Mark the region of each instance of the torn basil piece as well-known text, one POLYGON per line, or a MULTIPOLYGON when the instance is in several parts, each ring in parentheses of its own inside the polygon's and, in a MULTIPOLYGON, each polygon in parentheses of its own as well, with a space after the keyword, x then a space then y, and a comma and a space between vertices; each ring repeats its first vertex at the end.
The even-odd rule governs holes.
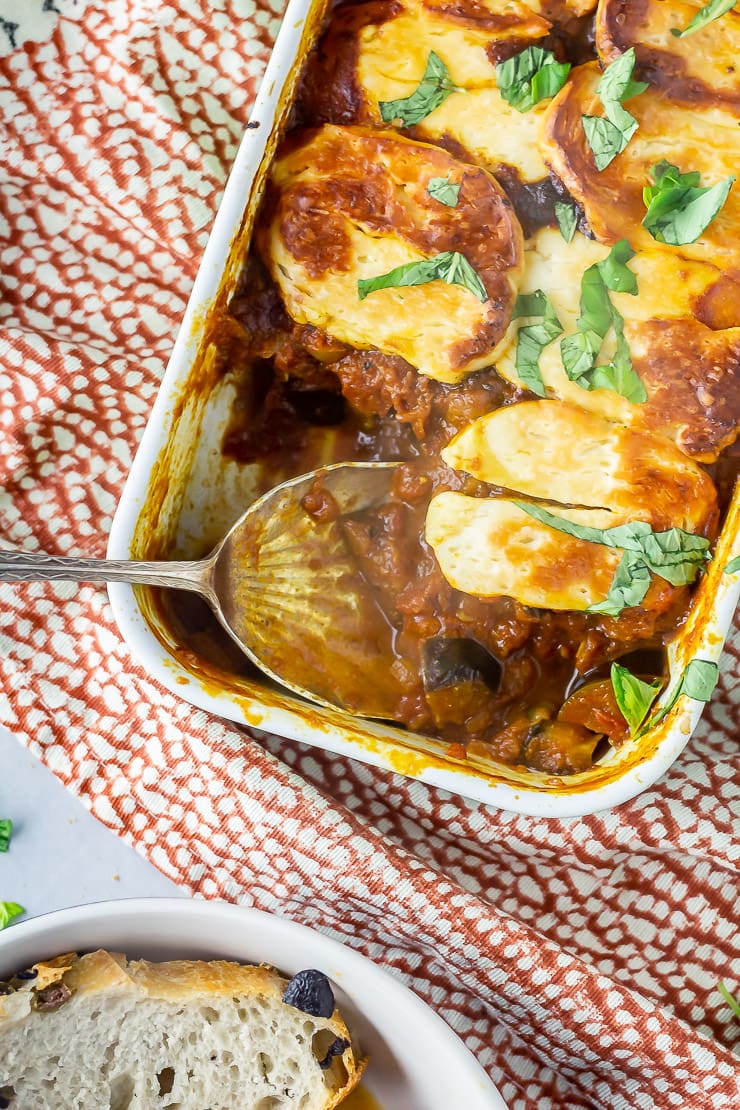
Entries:
POLYGON ((592 151, 597 170, 603 171, 617 155, 622 152, 639 125, 636 119, 623 107, 622 102, 642 93, 649 86, 645 83, 634 81, 632 76, 635 64, 635 52, 632 46, 607 67, 597 87, 597 92, 602 102, 605 116, 583 116, 582 120, 588 144, 592 151))
POLYGON ((584 272, 581 283, 580 315, 577 321, 577 332, 561 340, 561 356, 567 377, 586 390, 609 388, 633 403, 644 403, 647 399, 647 390, 632 366, 630 347, 624 333, 624 319, 611 302, 608 291, 621 292, 636 296, 638 289, 636 275, 626 266, 635 253, 626 240, 620 240, 612 249, 606 259, 591 266, 584 272), (596 365, 604 341, 611 328, 616 338, 615 352, 609 365, 596 365))
POLYGON ((729 561, 724 568, 723 574, 734 574, 740 572, 740 556, 738 556, 729 561))
POLYGON ((457 206, 459 193, 461 185, 453 183, 447 178, 441 177, 434 177, 429 180, 427 187, 428 194, 434 199, 448 207, 453 208, 457 206))
POLYGON ((687 665, 666 702, 654 716, 648 720, 639 733, 640 736, 653 728, 665 718, 674 706, 680 697, 684 695, 694 700, 705 703, 710 700, 719 680, 719 668, 715 662, 701 659, 694 659, 687 665))
POLYGON ((699 172, 681 173, 678 167, 664 160, 654 165, 650 170, 655 184, 646 186, 643 191, 643 199, 647 209, 642 224, 656 241, 674 245, 682 245, 695 242, 718 215, 725 203, 736 178, 731 176, 711 186, 701 188, 699 172))
POLYGON ((2 819, 0 822, 0 853, 4 853, 8 851, 12 834, 13 822, 9 819, 2 819))
POLYGON ((629 727, 631 735, 635 734, 645 719, 662 686, 659 680, 649 683, 644 682, 635 676, 625 667, 617 663, 612 663, 610 677, 617 705, 629 727))
POLYGON ((463 286, 484 303, 488 300, 488 294, 479 275, 464 255, 458 252, 448 251, 429 259, 408 263, 395 268, 390 272, 371 278, 357 280, 358 296, 361 301, 376 290, 422 285, 440 279, 447 283, 463 286))
POLYGON ((564 240, 568 243, 572 242, 577 228, 577 212, 574 204, 563 202, 556 202, 554 206, 556 217, 561 234, 564 240))
POLYGON ((541 397, 546 397, 546 391, 539 367, 539 359, 543 349, 563 332, 562 326, 549 300, 541 289, 529 294, 520 294, 515 303, 512 319, 540 317, 542 322, 521 326, 518 331, 515 361, 517 374, 521 382, 532 392, 541 397))
POLYGON ((653 573, 675 586, 692 584, 708 558, 709 541, 703 537, 676 527, 656 534, 645 521, 636 521, 606 529, 601 529, 577 524, 550 512, 542 506, 527 502, 515 501, 516 505, 530 516, 557 530, 586 541, 623 550, 625 554, 616 571, 606 599, 589 607, 587 611, 616 617, 625 608, 641 603, 649 587, 649 574, 653 573))
POLYGON ((681 38, 689 36, 730 11, 735 6, 735 0, 710 0, 710 2, 700 9, 683 30, 676 28, 671 28, 671 34, 675 37, 681 38))
POLYGON ((530 46, 496 66, 496 74, 499 91, 505 101, 522 113, 528 111, 542 100, 554 97, 564 85, 571 68, 570 63, 559 63, 553 53, 536 46, 530 46))
POLYGON ((432 113, 454 92, 465 92, 452 82, 450 73, 444 61, 432 50, 428 57, 424 74, 416 90, 409 97, 388 101, 379 101, 380 119, 389 124, 399 119, 404 128, 418 123, 432 113))

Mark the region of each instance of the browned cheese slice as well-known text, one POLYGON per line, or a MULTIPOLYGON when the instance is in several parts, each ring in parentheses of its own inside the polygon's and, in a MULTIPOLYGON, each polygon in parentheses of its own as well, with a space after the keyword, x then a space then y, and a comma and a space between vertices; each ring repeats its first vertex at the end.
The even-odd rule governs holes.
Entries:
MULTIPOLYGON (((713 483, 701 469, 661 439, 616 425, 561 402, 544 400, 505 407, 479 419, 452 440, 442 455, 447 464, 491 484, 545 502, 547 510, 578 524, 604 529, 641 519, 657 532, 676 526, 702 535, 716 528, 717 504, 713 483)), ((606 597, 622 552, 566 535, 535 519, 504 497, 478 498, 448 491, 436 495, 431 501, 426 520, 426 537, 448 582, 459 590, 480 596, 510 596, 527 605, 546 608, 583 610, 606 597)), ((656 578, 642 606, 663 607, 672 588, 656 578)))
MULTIPOLYGON (((634 370, 643 382, 649 399, 636 405, 611 389, 588 390, 568 378, 562 364, 560 337, 543 349, 539 359, 540 374, 549 394, 608 419, 665 436, 692 457, 708 463, 735 440, 740 429, 740 285, 708 263, 686 259, 656 245, 654 249, 639 252, 628 264, 637 277, 638 295, 610 292, 609 297, 623 318, 634 370)), ((607 256, 610 248, 577 234, 569 245, 556 230, 544 229, 526 243, 520 293, 544 290, 567 336, 576 332, 580 307, 580 285, 584 271, 607 256)), ((519 330, 525 321, 513 320, 494 357, 499 373, 514 384, 521 384, 515 365, 519 330)), ((607 362, 614 352, 613 332, 606 340, 598 362, 607 362)))
POLYGON ((491 352, 508 327, 521 268, 522 234, 508 199, 492 177, 482 169, 459 162, 444 151, 391 133, 327 125, 320 129, 293 135, 274 164, 262 222, 257 231, 257 245, 282 294, 288 313, 297 323, 314 325, 334 338, 359 349, 375 349, 401 357, 428 377, 453 384, 491 361, 491 352), (483 283, 489 298, 483 302, 469 288, 437 279, 417 286, 382 288, 360 300, 357 281, 382 276, 401 266, 426 260, 447 252, 463 252, 483 283), (427 191, 432 178, 442 178, 460 187, 455 207, 446 206, 427 191))
POLYGON ((455 86, 463 91, 454 93, 408 131, 415 137, 440 143, 496 173, 511 170, 523 182, 534 182, 548 175, 537 145, 538 130, 547 101, 522 114, 507 103, 498 92, 495 64, 546 36, 551 25, 534 11, 545 5, 492 0, 467 0, 454 4, 440 0, 404 0, 403 4, 378 0, 372 3, 342 6, 334 12, 328 31, 320 43, 305 80, 304 97, 310 119, 383 126, 379 103, 410 97, 419 86, 432 50, 445 63, 455 86))
POLYGON ((680 0, 601 0, 597 14, 596 41, 599 54, 606 65, 634 45, 641 78, 650 82, 653 88, 662 90, 673 100, 683 100, 692 105, 723 102, 737 112, 740 107, 740 6, 707 24, 699 31, 683 38, 672 35, 672 29, 685 29, 700 8, 705 6, 704 0, 687 3, 680 0))
MULTIPOLYGON (((582 124, 583 115, 604 115, 596 89, 601 75, 597 62, 573 70, 569 81, 546 110, 541 146, 546 161, 583 208, 590 225, 597 238, 609 244, 626 238, 635 250, 653 249, 656 240, 640 225, 645 213, 642 188, 650 181, 650 167, 664 159, 678 166, 682 172, 699 171, 702 186, 710 186, 736 173, 740 152, 740 126, 736 113, 725 104, 702 99, 690 105, 667 99, 662 93, 651 89, 627 101, 626 106, 640 126, 624 149, 604 170, 598 172, 582 124)), ((722 210, 696 242, 666 250, 713 263, 726 270, 740 267, 740 189, 733 187, 722 210)))

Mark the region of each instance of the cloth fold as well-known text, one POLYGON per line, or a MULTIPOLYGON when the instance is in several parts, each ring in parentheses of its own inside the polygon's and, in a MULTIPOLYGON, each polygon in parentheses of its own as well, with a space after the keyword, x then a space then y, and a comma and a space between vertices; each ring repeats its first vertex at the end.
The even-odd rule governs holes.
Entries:
MULTIPOLYGON (((455 1028, 491 1074, 512 1110, 734 1107, 740 1098, 739 1027, 716 988, 720 978, 736 991, 740 982, 737 932, 740 685, 740 626, 730 640, 719 688, 688 748, 659 784, 615 811, 559 823, 498 812, 385 772, 275 737, 248 735, 177 700, 136 667, 113 625, 104 589, 64 584, 0 586, 0 718, 107 825, 193 894, 255 905, 333 933, 402 977, 455 1028)), ((110 522, 176 332, 223 183, 278 25, 281 0, 55 0, 29 0, 19 15, 0 5, 0 538, 10 545, 58 553, 103 555, 110 522)))

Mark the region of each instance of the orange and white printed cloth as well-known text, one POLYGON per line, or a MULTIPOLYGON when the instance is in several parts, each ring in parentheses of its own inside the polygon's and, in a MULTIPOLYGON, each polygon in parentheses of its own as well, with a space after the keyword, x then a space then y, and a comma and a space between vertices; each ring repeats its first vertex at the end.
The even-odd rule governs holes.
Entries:
MULTIPOLYGON (((717 991, 718 980, 740 986, 737 886, 740 704, 738 633, 725 656, 723 682, 687 750, 657 786, 617 810, 588 818, 550 822, 493 811, 393 775, 276 738, 255 740, 165 693, 134 664, 115 630, 103 588, 60 585, 0 586, 0 719, 106 824, 190 892, 254 905, 330 931, 402 977, 456 1029, 492 1075, 513 1110, 728 1109, 740 1105, 740 1026, 717 991)), ((103 555, 111 518, 164 368, 223 184, 277 28, 283 0, 0 0, 0 540, 9 545, 56 553, 103 555)))

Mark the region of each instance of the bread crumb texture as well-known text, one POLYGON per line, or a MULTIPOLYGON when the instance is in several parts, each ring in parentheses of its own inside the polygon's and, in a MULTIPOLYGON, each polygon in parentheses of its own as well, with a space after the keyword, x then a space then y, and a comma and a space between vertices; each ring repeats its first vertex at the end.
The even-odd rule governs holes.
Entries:
MULTIPOLYGON (((120 956, 100 951, 58 962, 56 983, 70 989, 69 998, 55 1010, 40 1009, 33 979, 0 998, 0 1098, 13 1110, 129 1110, 282 1110, 331 1110, 356 1085, 366 1062, 356 1060, 347 1028, 337 1011, 328 1019, 312 1017, 281 1001, 288 982, 271 969, 224 962, 173 961, 168 963, 128 962, 120 956), (347 1044, 338 1056, 330 1052, 338 1038, 347 1044)), ((37 966, 48 990, 54 960, 37 966)))

